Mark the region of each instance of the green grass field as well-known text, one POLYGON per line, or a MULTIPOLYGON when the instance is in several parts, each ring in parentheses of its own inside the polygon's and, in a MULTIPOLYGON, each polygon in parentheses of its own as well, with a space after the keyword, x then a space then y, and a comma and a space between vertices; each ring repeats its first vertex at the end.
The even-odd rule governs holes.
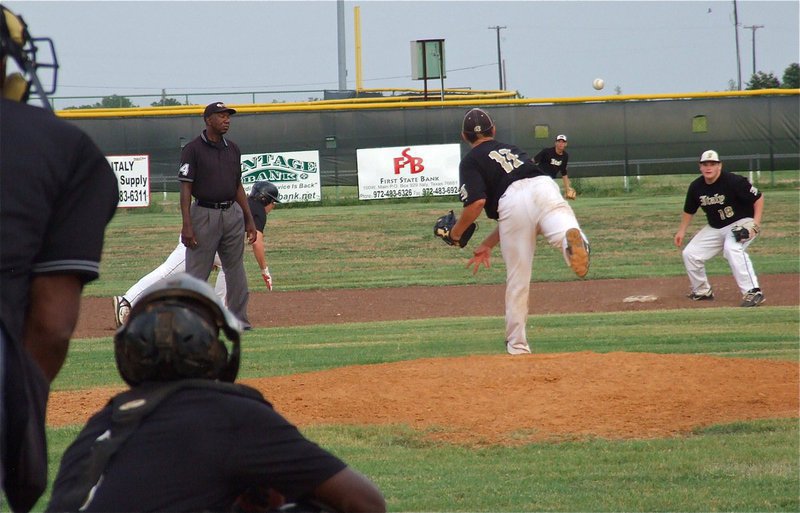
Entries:
MULTIPOLYGON (((655 440, 616 440, 592 439, 530 444, 519 447, 472 447, 433 442, 404 425, 376 427, 312 426, 303 432, 372 478, 382 488, 391 511, 800 511, 800 426, 796 418, 733 423, 699 430, 689 436, 655 440)), ((267 224, 268 260, 277 288, 287 290, 346 287, 382 287, 429 284, 503 283, 505 273, 498 253, 492 270, 475 278, 462 266, 467 257, 432 238, 432 221, 445 210, 460 208, 455 198, 426 198, 419 200, 313 207, 279 206, 267 224)), ((798 307, 764 307, 756 309, 718 308, 713 309, 532 316, 537 326, 537 352, 617 351, 696 354, 800 361, 798 307)), ((500 316, 256 329, 249 333, 240 378, 254 378, 427 357, 498 353, 496 340, 504 325, 500 316)), ((689 176, 637 187, 625 194, 610 193, 600 178, 572 205, 592 242, 592 279, 673 276, 685 274, 678 250, 672 245, 689 176)), ((174 196, 144 211, 120 211, 108 228, 101 280, 88 286, 86 294, 105 296, 120 293, 162 261, 177 243, 180 219, 174 196)), ((800 259, 800 207, 795 174, 762 185, 766 203, 762 237, 750 249, 759 273, 797 273, 800 259)), ((122 385, 114 366, 111 338, 73 341, 67 363, 54 384, 56 391, 122 385)), ((540 244, 533 279, 558 281, 574 279, 558 253, 540 244)), ((62 453, 81 426, 48 429, 52 480, 62 453)), ((708 266, 712 276, 730 273, 721 256, 708 266)), ((261 283, 254 259, 246 255, 250 283, 261 283)), ((478 237, 485 235, 494 223, 483 218, 478 237)), ((699 214, 690 228, 690 236, 705 223, 699 214)), ((44 511, 45 497, 34 511, 44 511)))
MULTIPOLYGON (((281 204, 269 217, 266 228, 267 256, 276 287, 283 290, 465 284, 470 283, 504 283, 505 270, 497 248, 494 253, 492 272, 481 272, 475 279, 463 265, 469 253, 455 251, 432 237, 434 219, 451 208, 460 212, 460 204, 455 197, 362 202, 351 206, 352 187, 341 193, 343 205, 308 208, 281 204)), ((582 195, 572 205, 592 245, 591 279, 685 275, 679 251, 672 242, 680 220, 686 186, 692 177, 682 177, 681 191, 674 183, 677 177, 648 177, 644 183, 654 182, 651 188, 641 185, 630 194, 618 196, 619 188, 610 185, 611 178, 598 178, 594 193, 582 195)), ((101 266, 102 279, 88 286, 85 294, 104 296, 120 294, 162 262, 178 243, 181 222, 176 195, 168 195, 167 202, 154 205, 148 212, 137 209, 120 210, 107 229, 105 254, 101 266)), ((759 274, 797 272, 800 267, 798 244, 800 237, 800 206, 797 189, 800 181, 794 172, 794 183, 779 179, 775 188, 766 188, 762 236, 749 249, 759 274)), ((540 238, 534 269, 535 281, 561 281, 574 279, 558 251, 551 250, 540 238)), ((722 258, 714 258, 708 265, 709 275, 730 274, 730 268, 722 258)), ((244 257, 250 283, 260 283, 259 269, 252 255, 244 257)), ((496 223, 481 216, 475 237, 480 240, 494 228, 496 223)), ((698 212, 686 236, 691 236, 705 224, 704 214, 698 212)))

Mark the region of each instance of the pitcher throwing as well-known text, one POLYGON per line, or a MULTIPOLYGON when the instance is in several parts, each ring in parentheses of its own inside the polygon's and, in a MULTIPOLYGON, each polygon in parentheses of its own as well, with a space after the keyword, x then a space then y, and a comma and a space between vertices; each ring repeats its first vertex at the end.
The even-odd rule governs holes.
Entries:
POLYGON ((465 116, 462 127, 462 138, 472 147, 460 163, 460 198, 464 206, 460 219, 450 232, 450 236, 456 243, 484 209, 488 218, 498 220, 498 225, 477 247, 468 263, 476 274, 482 264, 489 268, 491 249, 501 242, 501 252, 507 269, 505 303, 506 333, 506 351, 511 354, 526 354, 531 352, 526 336, 529 292, 537 234, 541 233, 552 245, 561 249, 568 264, 579 277, 585 277, 589 268, 589 244, 580 227, 573 211, 561 194, 557 184, 522 151, 515 146, 495 140, 496 128, 490 116, 482 109, 471 109, 465 116))

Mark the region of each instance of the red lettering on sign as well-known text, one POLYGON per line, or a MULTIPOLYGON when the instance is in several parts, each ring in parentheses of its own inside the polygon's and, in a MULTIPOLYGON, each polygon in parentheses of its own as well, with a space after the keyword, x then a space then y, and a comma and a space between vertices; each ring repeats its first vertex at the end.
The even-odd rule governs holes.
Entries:
POLYGON ((402 157, 393 158, 394 164, 394 174, 399 175, 402 169, 409 165, 411 175, 412 174, 421 173, 424 169, 424 165, 422 164, 423 158, 414 157, 409 154, 411 148, 407 148, 400 153, 404 156, 402 157))

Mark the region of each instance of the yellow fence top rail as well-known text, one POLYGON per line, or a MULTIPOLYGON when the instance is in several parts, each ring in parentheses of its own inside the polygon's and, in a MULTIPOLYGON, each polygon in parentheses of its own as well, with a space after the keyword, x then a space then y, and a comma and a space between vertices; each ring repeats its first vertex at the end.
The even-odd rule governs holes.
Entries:
MULTIPOLYGON (((595 103, 633 101, 743 97, 754 96, 800 95, 800 89, 771 89, 735 91, 682 93, 639 95, 623 95, 541 98, 516 98, 517 93, 512 91, 483 91, 446 89, 445 100, 438 99, 442 90, 428 90, 429 100, 422 99, 417 95, 343 99, 285 103, 249 104, 228 104, 242 114, 281 112, 414 108, 437 108, 447 106, 526 105, 572 103, 595 103)), ((185 105, 181 106, 89 109, 76 109, 60 110, 56 112, 57 116, 67 119, 174 116, 202 115, 205 105, 185 105)), ((368 91, 388 91, 390 90, 372 89, 368 91)))

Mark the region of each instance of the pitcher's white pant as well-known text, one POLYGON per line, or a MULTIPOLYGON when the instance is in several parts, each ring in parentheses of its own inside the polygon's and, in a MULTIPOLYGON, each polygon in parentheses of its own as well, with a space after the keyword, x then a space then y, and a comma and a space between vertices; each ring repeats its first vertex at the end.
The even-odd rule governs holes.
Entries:
POLYGON ((531 353, 526 336, 526 323, 528 312, 530 285, 537 233, 541 233, 554 247, 560 247, 567 263, 565 234, 568 229, 580 227, 573 211, 561 194, 558 186, 548 175, 516 181, 510 185, 499 201, 499 230, 501 251, 507 270, 505 302, 506 336, 507 351, 511 354, 531 353))
MULTIPOLYGON (((690 282, 692 290, 695 294, 706 294, 712 289, 708 281, 705 266, 706 261, 722 252, 724 257, 728 262, 738 287, 743 295, 753 288, 759 288, 758 280, 750 258, 747 252, 747 248, 754 239, 750 239, 744 243, 736 242, 731 232, 736 223, 717 229, 707 225, 696 234, 683 250, 682 254, 684 263, 690 282)), ((741 221, 753 220, 750 218, 746 218, 741 221)))
MULTIPOLYGON (((143 277, 122 296, 133 306, 146 289, 157 282, 173 274, 185 272, 185 246, 179 242, 177 246, 173 251, 161 265, 143 277)), ((226 281, 219 256, 215 255, 214 265, 219 268, 215 286, 215 291, 221 301, 225 304, 226 294, 226 281)))

